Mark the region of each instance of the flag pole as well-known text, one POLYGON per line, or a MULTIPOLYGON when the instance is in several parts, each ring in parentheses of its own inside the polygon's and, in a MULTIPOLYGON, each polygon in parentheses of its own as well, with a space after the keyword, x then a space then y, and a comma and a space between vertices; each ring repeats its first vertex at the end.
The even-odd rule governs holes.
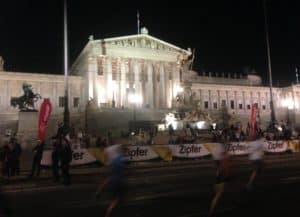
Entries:
POLYGON ((67 22, 67 0, 64 0, 64 86, 65 90, 64 105, 64 130, 68 131, 69 129, 69 123, 70 119, 69 108, 68 101, 69 103, 68 96, 68 41, 67 22))
POLYGON ((270 97, 270 104, 271 114, 270 112, 271 118, 270 116, 271 121, 271 125, 273 128, 276 121, 274 106, 273 97, 272 85, 273 87, 272 81, 272 77, 271 62, 270 51, 269 34, 268 23, 267 19, 267 15, 266 0, 263 1, 264 15, 265 33, 267 49, 267 57, 268 69, 269 79, 270 97))

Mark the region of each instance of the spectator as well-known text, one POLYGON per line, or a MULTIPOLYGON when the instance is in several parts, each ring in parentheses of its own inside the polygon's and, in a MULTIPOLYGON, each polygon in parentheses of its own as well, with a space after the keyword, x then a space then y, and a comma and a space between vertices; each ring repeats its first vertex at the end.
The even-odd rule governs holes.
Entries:
POLYGON ((54 182, 58 182, 60 178, 59 170, 59 166, 60 162, 62 149, 61 146, 61 139, 57 139, 53 142, 53 146, 52 157, 52 170, 53 174, 54 182))
POLYGON ((16 175, 20 175, 20 168, 21 158, 22 148, 20 144, 21 143, 18 143, 16 138, 13 138, 14 148, 13 152, 14 151, 15 158, 14 156, 15 160, 15 171, 16 175))
POLYGON ((72 152, 70 143, 66 138, 62 139, 62 144, 61 161, 61 165, 63 180, 63 184, 66 185, 70 185, 71 183, 69 171, 69 167, 72 160, 72 152))
POLYGON ((36 146, 35 146, 33 150, 34 154, 32 166, 32 168, 31 172, 30 177, 34 176, 35 171, 37 168, 37 172, 36 175, 39 176, 40 174, 40 170, 42 157, 44 149, 45 144, 44 141, 38 140, 38 142, 36 146))

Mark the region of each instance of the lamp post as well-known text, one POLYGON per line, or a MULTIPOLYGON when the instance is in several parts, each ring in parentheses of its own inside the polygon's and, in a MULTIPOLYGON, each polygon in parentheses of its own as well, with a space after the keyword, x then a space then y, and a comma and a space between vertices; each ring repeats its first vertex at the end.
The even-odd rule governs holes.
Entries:
POLYGON ((266 0, 263 1, 264 15, 265 33, 267 49, 267 58, 268 66, 269 82, 270 94, 270 98, 271 120, 271 127, 273 127, 276 122, 276 118, 275 115, 273 99, 272 88, 272 77, 271 62, 270 51, 269 34, 268 28, 267 15, 266 0))
POLYGON ((64 0, 64 86, 65 90, 64 103, 64 117, 63 122, 64 120, 64 130, 67 131, 69 130, 69 123, 70 119, 69 108, 68 101, 69 103, 68 96, 68 41, 67 22, 67 0, 64 0))

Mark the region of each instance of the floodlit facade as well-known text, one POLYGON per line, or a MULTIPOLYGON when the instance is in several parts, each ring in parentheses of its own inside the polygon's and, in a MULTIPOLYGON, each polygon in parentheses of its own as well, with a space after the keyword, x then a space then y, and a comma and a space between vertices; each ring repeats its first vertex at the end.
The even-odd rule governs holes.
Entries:
POLYGON ((190 50, 185 50, 151 36, 147 34, 147 30, 143 29, 142 34, 97 40, 90 37, 90 40, 72 66, 71 71, 72 75, 79 75, 84 78, 86 90, 84 100, 94 99, 95 104, 101 107, 112 107, 121 108, 131 106, 132 103, 136 103, 138 107, 147 108, 171 108, 175 98, 180 88, 182 77, 182 73, 181 68, 182 62, 186 61, 191 54, 190 50), (134 102, 130 99, 133 95, 140 100, 134 102))
MULTIPOLYGON (((71 113, 77 113, 84 112, 89 101, 97 108, 129 108, 133 106, 146 109, 169 109, 178 107, 178 96, 182 96, 186 102, 190 100, 197 103, 198 108, 216 115, 226 105, 228 112, 246 121, 249 120, 252 104, 257 103, 261 118, 267 122, 270 118, 270 92, 268 87, 262 85, 261 78, 255 74, 241 75, 230 75, 206 73, 199 74, 188 69, 185 65, 191 58, 191 49, 183 49, 149 35, 145 28, 141 30, 142 34, 96 40, 91 36, 88 42, 77 58, 70 70, 69 87, 69 106, 71 113)), ((56 75, 32 73, 11 72, 5 71, 0 65, 0 115, 2 119, 9 118, 17 119, 18 110, 12 107, 10 102, 13 97, 18 97, 23 94, 22 87, 23 81, 31 84, 35 93, 39 93, 43 98, 49 98, 52 103, 54 114, 62 114, 64 105, 64 75, 56 75)), ((297 123, 300 106, 300 85, 292 85, 285 88, 273 88, 275 112, 278 120, 290 118, 297 123)), ((38 102, 36 106, 38 109, 41 102, 38 102)))

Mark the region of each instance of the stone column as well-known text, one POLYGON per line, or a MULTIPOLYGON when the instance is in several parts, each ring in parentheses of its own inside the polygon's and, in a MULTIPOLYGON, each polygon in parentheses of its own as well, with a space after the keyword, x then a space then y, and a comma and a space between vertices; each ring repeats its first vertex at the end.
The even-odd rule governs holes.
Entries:
POLYGON ((98 106, 98 100, 96 84, 97 65, 96 57, 92 56, 88 58, 88 68, 86 80, 87 84, 86 84, 88 88, 87 95, 87 99, 93 98, 97 104, 98 106))
POLYGON ((238 110, 238 106, 237 97, 237 93, 238 92, 234 91, 234 99, 235 109, 234 109, 237 113, 238 110))
POLYGON ((176 64, 172 64, 171 68, 172 78, 172 92, 173 100, 175 99, 178 93, 177 92, 177 88, 179 84, 178 79, 177 68, 176 64))
POLYGON ((161 92, 160 97, 159 104, 161 108, 166 108, 166 81, 164 68, 164 64, 162 63, 159 64, 160 81, 160 85, 159 85, 161 89, 160 94, 161 92))
POLYGON ((5 100, 4 101, 6 106, 5 106, 7 111, 8 110, 9 110, 11 105, 10 104, 10 99, 11 95, 10 97, 9 86, 9 82, 7 79, 6 84, 6 89, 5 87, 6 91, 6 92, 4 96, 5 96, 5 100))
POLYGON ((105 102, 111 105, 113 96, 113 90, 112 73, 112 62, 111 58, 107 58, 106 61, 106 69, 104 73, 104 78, 106 86, 102 89, 105 89, 103 90, 106 94, 105 95, 105 102))
POLYGON ((250 107, 252 110, 253 100, 253 94, 251 90, 250 95, 250 107))
POLYGON ((126 99, 126 67, 125 63, 126 64, 124 59, 121 59, 120 62, 120 105, 121 107, 125 107, 126 99))
POLYGON ((164 72, 165 70, 166 86, 166 106, 167 108, 171 108, 172 106, 172 102, 174 97, 173 96, 172 91, 173 93, 172 88, 172 76, 171 65, 168 63, 167 63, 163 66, 165 67, 164 72))
POLYGON ((208 101, 209 106, 208 109, 211 110, 212 109, 212 105, 211 94, 211 90, 208 90, 208 96, 209 94, 208 99, 209 103, 208 101))
POLYGON ((147 65, 147 94, 148 92, 147 97, 147 101, 148 103, 150 108, 154 108, 154 97, 153 99, 154 94, 153 77, 153 67, 152 62, 148 62, 147 65))
POLYGON ((218 110, 219 110, 221 106, 220 99, 220 90, 217 90, 218 99, 217 100, 218 106, 218 110))
POLYGON ((242 91, 243 103, 243 109, 245 113, 246 111, 247 107, 246 109, 247 106, 245 100, 245 91, 242 91))
MULTIPOLYGON (((134 80, 135 94, 139 95, 137 96, 142 96, 142 88, 140 80, 140 75, 142 70, 141 69, 141 62, 140 64, 139 60, 134 60, 133 69, 134 67, 133 71, 134 75, 134 80)), ((142 100, 144 101, 144 97, 142 100)), ((138 106, 140 106, 139 104, 138 106)))
POLYGON ((160 91, 159 82, 157 81, 158 79, 159 74, 159 70, 158 66, 156 62, 154 62, 153 65, 153 89, 154 91, 153 96, 154 104, 154 108, 159 108, 159 97, 160 91))
POLYGON ((229 111, 230 109, 230 104, 229 99, 228 92, 226 89, 226 105, 228 109, 229 111))
POLYGON ((203 109, 204 108, 203 103, 203 98, 202 93, 203 95, 201 88, 199 91, 199 99, 200 105, 200 109, 203 109))

